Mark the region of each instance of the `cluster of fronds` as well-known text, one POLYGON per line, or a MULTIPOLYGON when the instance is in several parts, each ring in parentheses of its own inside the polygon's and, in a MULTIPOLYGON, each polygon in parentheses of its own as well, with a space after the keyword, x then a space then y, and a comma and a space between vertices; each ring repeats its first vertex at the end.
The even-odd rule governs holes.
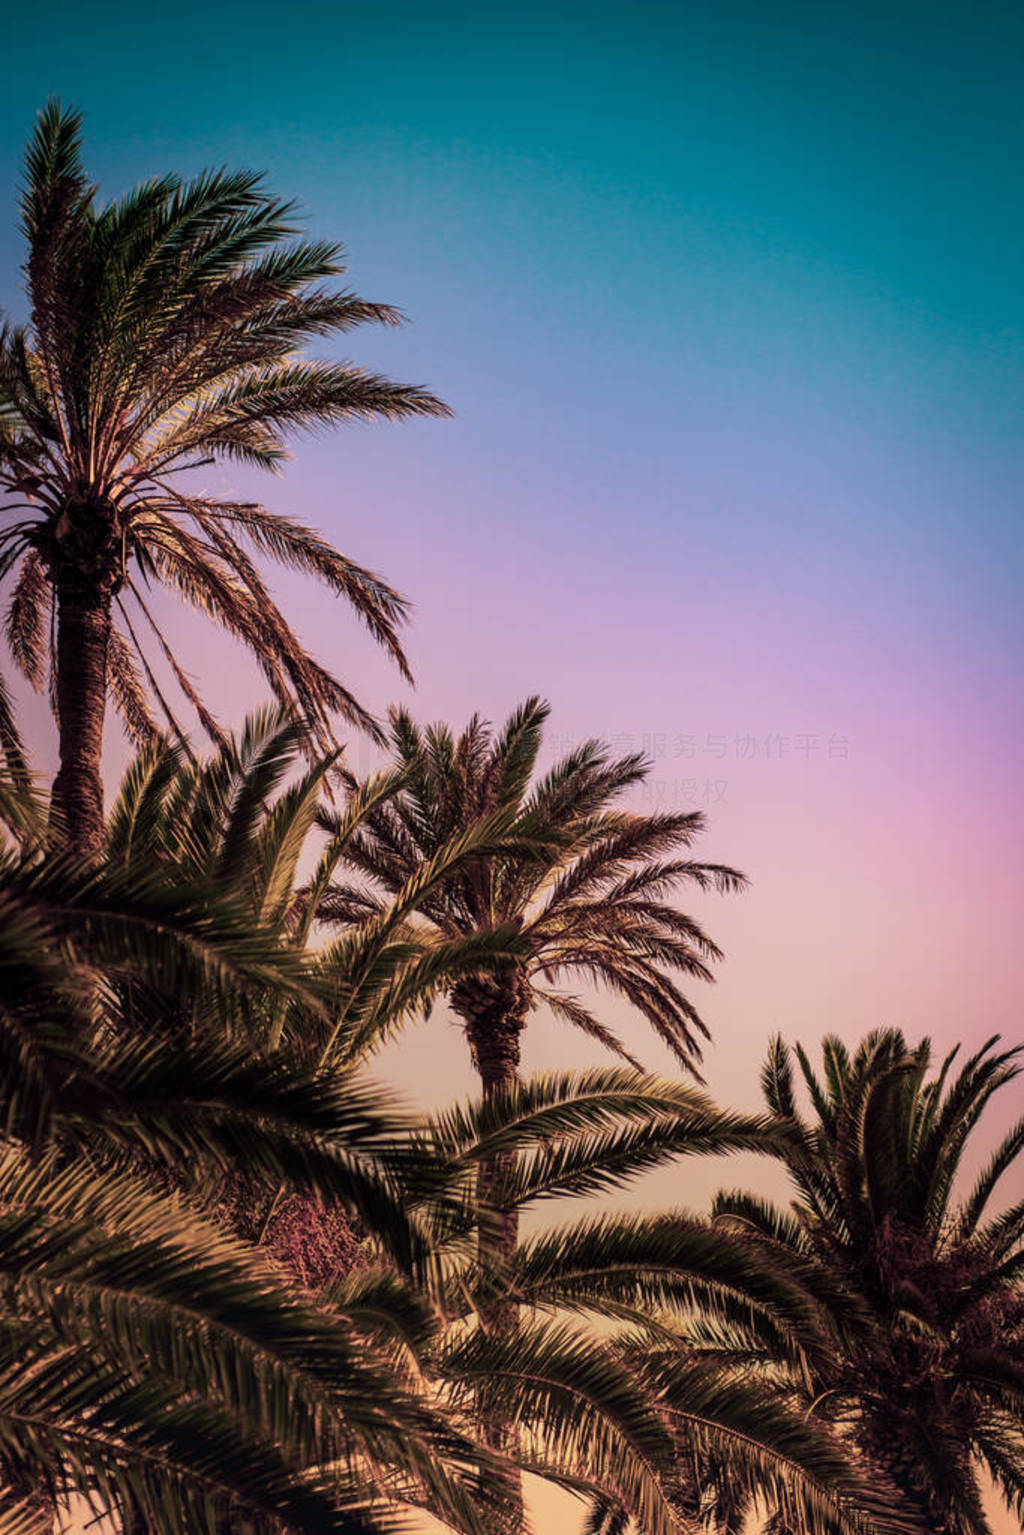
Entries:
MULTIPOLYGON (((896 1030, 869 1034, 853 1055, 833 1036, 823 1042, 824 1080, 799 1046, 795 1054, 814 1117, 805 1120, 797 1105, 792 1051, 776 1040, 763 1072, 765 1095, 795 1198, 786 1210, 738 1191, 718 1195, 707 1237, 716 1243, 715 1256, 700 1275, 702 1312, 687 1332, 700 1357, 767 1382, 812 1418, 836 1426, 857 1456, 880 1468, 924 1525, 967 1535, 986 1535, 985 1472, 1019 1517, 1024 1503, 1024 1205, 988 1213, 1001 1181, 1024 1150, 1024 1120, 1013 1125, 963 1199, 956 1178, 971 1134, 992 1097, 1020 1075, 1020 1050, 999 1051, 993 1038, 955 1072, 956 1049, 931 1073, 930 1045, 911 1048, 896 1030), (734 1256, 720 1269, 722 1243, 734 1256), (741 1257, 749 1273, 735 1270, 741 1257)), ((733 1497, 727 1476, 709 1475, 706 1483, 733 1497)))
POLYGON ((340 246, 300 237, 296 209, 270 195, 251 171, 205 173, 190 181, 163 175, 102 207, 82 165, 79 117, 52 102, 42 114, 28 154, 22 208, 30 324, 0 331, 0 486, 13 519, 0 533, 0 574, 13 580, 5 631, 15 663, 34 686, 55 688, 54 651, 61 578, 90 579, 114 606, 108 660, 110 694, 130 734, 141 742, 155 737, 154 701, 167 728, 183 740, 172 696, 157 675, 164 668, 215 741, 224 736, 164 633, 152 591, 162 586, 224 628, 253 654, 276 698, 295 705, 324 749, 332 744, 335 715, 375 732, 378 727, 350 690, 308 652, 271 595, 258 563, 264 556, 315 578, 348 603, 407 676, 409 670, 397 635, 408 605, 387 582, 342 555, 314 530, 254 503, 225 499, 198 489, 194 470, 225 459, 274 470, 287 455, 286 437, 348 420, 445 414, 443 404, 422 388, 398 385, 346 362, 311 361, 303 350, 314 338, 341 335, 364 323, 400 324, 397 310, 324 285, 344 271, 340 246))
POLYGON ((87 865, 43 855, 31 837, 13 840, 0 861, 0 1080, 9 1137, 0 1176, 7 1351, 0 1360, 0 1482, 59 1501, 75 1491, 133 1528, 223 1530, 226 1521, 260 1529, 393 1531, 418 1507, 469 1535, 515 1526, 514 1471, 533 1471, 634 1520, 644 1535, 680 1535, 687 1525, 677 1487, 680 1458, 709 1445, 742 1485, 774 1487, 802 1532, 903 1530, 841 1454, 834 1431, 694 1357, 655 1367, 659 1311, 693 1296, 685 1222, 621 1223, 598 1217, 534 1235, 501 1266, 481 1259, 480 1236, 491 1220, 553 1199, 611 1191, 682 1155, 774 1147, 768 1121, 723 1113, 696 1089, 646 1077, 631 1067, 533 1079, 494 1099, 411 1120, 359 1073, 365 1044, 469 975, 521 962, 514 926, 456 939, 432 937, 409 916, 472 860, 521 846, 499 811, 442 845, 393 901, 315 952, 307 947, 315 900, 367 815, 400 784, 400 774, 356 790, 301 891, 297 874, 328 761, 307 766, 291 720, 267 713, 203 764, 164 742, 133 762, 111 811, 105 857, 87 865), (518 1431, 500 1455, 479 1436, 482 1389, 518 1431), (506 1159, 501 1209, 480 1206, 478 1168, 496 1154, 506 1159), (514 1300, 512 1329, 480 1326, 497 1296, 514 1300))
POLYGON ((495 1014, 521 1028, 532 1009, 544 1004, 558 1018, 636 1065, 618 1037, 576 996, 556 986, 564 978, 603 986, 632 1004, 693 1075, 697 1072, 707 1027, 674 977, 708 979, 720 951, 696 920, 680 912, 669 896, 683 885, 731 892, 745 883, 736 869, 693 859, 689 851, 705 825, 701 813, 639 814, 617 802, 644 777, 648 765, 638 754, 616 759, 600 741, 585 742, 538 779, 535 772, 549 706, 531 697, 498 732, 476 717, 457 739, 444 724, 421 731, 404 710, 391 715, 392 749, 401 780, 398 791, 370 808, 346 849, 346 862, 363 881, 336 878, 319 897, 322 920, 352 923, 377 915, 452 835, 491 816, 503 819, 505 839, 485 856, 475 858, 419 900, 416 916, 434 933, 450 940, 507 924, 515 928, 521 957, 516 964, 489 976, 473 978, 454 991, 452 1004, 474 1043, 474 1022, 483 1014, 495 1014))

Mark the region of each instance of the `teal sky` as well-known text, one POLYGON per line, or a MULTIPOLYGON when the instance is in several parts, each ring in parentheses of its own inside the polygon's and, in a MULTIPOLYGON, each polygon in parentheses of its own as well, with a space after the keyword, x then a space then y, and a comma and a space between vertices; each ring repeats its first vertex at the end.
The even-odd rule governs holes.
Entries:
MULTIPOLYGON (((502 714, 528 690, 551 696, 561 738, 724 732, 843 732, 853 743, 849 770, 732 765, 728 795, 711 816, 719 853, 747 867, 767 893, 781 877, 800 915, 793 857, 812 883, 821 826, 835 826, 832 892, 892 883, 892 849, 903 850, 886 932, 918 933, 922 899, 950 880, 949 911, 978 891, 1015 889, 1010 850, 1020 829, 1022 366, 1024 362, 1024 11, 1017 5, 662 3, 487 6, 386 1, 370 10, 311 5, 73 6, 60 1, 40 14, 23 6, 7 21, 5 91, 0 106, 0 193, 10 208, 33 114, 51 92, 83 108, 89 165, 109 194, 163 168, 251 163, 308 209, 313 230, 345 240, 359 290, 405 307, 413 326, 351 338, 357 359, 433 387, 456 407, 454 422, 359 429, 301 446, 293 469, 259 493, 312 521, 411 594, 418 614, 409 641, 423 715, 502 714)), ((310 638, 378 709, 401 691, 395 676, 336 609, 292 580, 280 583, 310 638)), ((235 655, 204 643, 193 658, 227 715, 258 699, 257 683, 235 655)), ((10 219, 0 221, 0 294, 17 313, 19 245, 10 219)), ((911 963, 898 982, 915 1024, 931 1026, 933 995, 911 963)), ((962 992, 942 988, 944 1028, 969 1000, 966 967, 962 992)), ((859 1000, 879 1008, 897 962, 889 950, 876 991, 859 1000)), ((1017 1003, 1005 976, 997 1000, 1009 1024, 1017 1003)), ((993 922, 979 915, 979 941, 992 942, 993 922)))
MULTIPOLYGON (((666 538, 678 553, 706 514, 715 541, 743 538, 761 574, 795 546, 809 588, 831 583, 836 552, 902 569, 873 593, 884 607, 919 563, 961 590, 930 593, 929 618, 961 624, 973 598, 992 664, 1015 666, 1022 294, 1024 11, 1013 5, 841 4, 442 5, 384 2, 367 12, 313 4, 296 15, 258 3, 139 9, 59 4, 38 21, 26 6, 9 23, 0 177, 10 187, 33 111, 52 90, 85 109, 90 159, 104 188, 116 189, 157 168, 225 161, 255 163, 310 210, 316 228, 345 238, 360 286, 404 305, 417 323, 403 338, 359 338, 359 355, 426 379, 450 397, 469 430, 417 432, 413 482, 437 478, 457 459, 456 518, 477 529, 487 512, 460 493, 467 482, 531 489, 511 510, 519 535, 614 544, 625 509, 636 534, 666 538)), ((379 443, 363 434, 345 449, 354 479, 379 478, 379 443)), ((0 249, 8 283, 18 254, 6 239, 0 249)), ((388 493, 409 497, 400 464, 388 493)))

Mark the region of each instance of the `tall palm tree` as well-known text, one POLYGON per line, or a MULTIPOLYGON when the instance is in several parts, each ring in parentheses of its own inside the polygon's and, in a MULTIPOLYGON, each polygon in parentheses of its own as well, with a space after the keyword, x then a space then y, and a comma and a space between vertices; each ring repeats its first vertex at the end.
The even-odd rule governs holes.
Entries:
MULTIPOLYGON (((705 825, 702 814, 639 814, 615 803, 645 775, 646 764, 638 754, 615 759, 605 745, 590 740, 559 761, 544 777, 534 778, 549 706, 536 697, 528 699, 498 732, 477 716, 457 739, 443 723, 421 731, 404 710, 392 712, 391 747, 402 782, 397 792, 371 810, 346 846, 345 858, 363 882, 335 880, 319 896, 318 916, 332 922, 376 915, 446 840, 491 814, 510 817, 505 843, 460 867, 446 882, 425 892, 417 907, 420 920, 439 937, 448 940, 505 925, 516 930, 524 954, 502 968, 460 980, 450 991, 450 1005, 463 1026, 485 1097, 497 1097, 517 1081, 522 1033, 532 1012, 541 1005, 635 1065, 624 1045, 578 998, 556 986, 563 977, 598 983, 632 1003, 691 1074, 697 1075, 706 1026, 674 976, 711 980, 710 965, 721 953, 697 922, 668 902, 667 893, 685 883, 730 892, 743 886, 743 876, 730 867, 693 860, 687 852, 705 825)), ((495 1257, 509 1257, 516 1245, 516 1221, 511 1213, 498 1237, 495 1257)))
POLYGON ((336 880, 319 897, 318 916, 331 922, 378 914, 384 902, 451 837, 491 814, 508 817, 509 832, 501 845, 461 867, 444 886, 426 893, 417 914, 436 933, 447 938, 510 924, 520 932, 527 954, 498 975, 469 979, 452 989, 451 1006, 462 1023, 486 1097, 516 1081, 522 1032, 531 1013, 541 1005, 628 1061, 632 1059, 615 1035, 574 996, 555 988, 562 976, 599 983, 634 1006, 692 1075, 699 1076, 701 1042, 709 1030, 672 976, 709 980, 720 951, 695 920, 680 913, 665 897, 682 884, 733 892, 746 882, 736 870, 685 856, 705 826, 702 813, 639 814, 615 803, 645 776, 649 766, 639 754, 615 759, 605 745, 592 739, 569 754, 540 779, 534 776, 550 706, 533 696, 497 732, 477 715, 457 739, 443 723, 421 730, 403 709, 391 712, 391 746, 401 785, 367 815, 346 848, 345 861, 366 880, 362 884, 336 880))
POLYGON ((713 1231, 733 1240, 762 1274, 760 1291, 743 1284, 705 1292, 706 1322, 693 1329, 690 1342, 702 1358, 761 1376, 810 1417, 835 1424, 862 1461, 880 1468, 923 1527, 953 1535, 988 1535, 980 1475, 986 1471, 1018 1517, 1024 1512, 1024 1201, 992 1211, 1001 1180, 1016 1167, 1024 1145, 1024 1119, 1013 1125, 970 1188, 959 1177, 974 1131, 995 1094, 1019 1078, 1021 1050, 1000 1051, 992 1038, 955 1072, 956 1049, 932 1072, 930 1042, 912 1048, 896 1030, 871 1033, 852 1054, 833 1036, 823 1042, 823 1078, 798 1046, 795 1056, 812 1109, 810 1119, 797 1106, 793 1053, 777 1039, 764 1067, 763 1084, 794 1198, 784 1209, 749 1194, 724 1192, 715 1200, 713 1231))
POLYGON ((153 613, 149 589, 161 584, 223 626, 252 652, 278 699, 294 701, 320 745, 330 744, 333 713, 372 731, 375 723, 347 688, 310 656, 272 599, 258 568, 260 555, 314 575, 348 602, 407 674, 397 630, 407 611, 404 599, 377 576, 342 556, 311 528, 258 506, 203 491, 193 471, 224 459, 273 471, 286 456, 287 435, 355 419, 446 414, 436 397, 342 363, 309 360, 302 350, 313 337, 338 335, 366 322, 399 323, 396 310, 323 285, 344 270, 338 245, 298 238, 294 208, 270 195, 252 172, 206 172, 187 183, 170 174, 102 206, 83 168, 79 117, 52 101, 42 113, 28 151, 22 211, 30 321, 26 329, 6 327, 0 339, 0 483, 12 521, 0 534, 0 576, 15 576, 5 627, 15 662, 37 687, 49 677, 60 731, 60 764, 51 799, 55 828, 70 847, 94 851, 102 841, 101 745, 108 689, 131 735, 143 740, 156 732, 147 692, 177 735, 182 734, 141 640, 147 633, 207 730, 216 738, 219 728, 175 656, 153 613))
MULTIPOLYGON (((637 754, 616 760, 600 742, 587 742, 534 782, 548 706, 537 697, 527 700, 498 732, 476 716, 458 739, 442 723, 421 731, 404 710, 392 713, 392 748, 402 786, 370 811, 346 846, 345 859, 361 880, 335 880, 317 893, 319 918, 340 923, 379 918, 397 891, 408 888, 447 840, 496 815, 506 819, 502 843, 459 866, 449 878, 426 889, 415 905, 421 923, 440 943, 488 933, 498 926, 513 930, 521 953, 506 964, 462 977, 448 991, 450 1006, 462 1023, 486 1101, 500 1102, 518 1081, 521 1035, 531 1013, 541 1005, 636 1065, 620 1041, 576 996, 555 988, 563 975, 603 984, 636 1007, 686 1068, 696 1075, 705 1025, 673 975, 710 979, 709 964, 720 952, 698 924, 668 903, 666 893, 683 882, 730 891, 744 884, 736 870, 683 857, 704 825, 701 814, 642 815, 616 807, 616 801, 645 774, 646 764, 637 754)), ((498 1276, 480 1314, 487 1331, 507 1335, 515 1328, 517 1306, 501 1277, 511 1269, 518 1245, 519 1209, 509 1192, 514 1171, 511 1154, 496 1146, 481 1157, 477 1171, 479 1261, 498 1276)), ((506 1408, 484 1381, 478 1399, 485 1438, 494 1448, 511 1451, 518 1432, 506 1408)), ((330 813, 323 822, 330 830, 338 820, 330 813)))

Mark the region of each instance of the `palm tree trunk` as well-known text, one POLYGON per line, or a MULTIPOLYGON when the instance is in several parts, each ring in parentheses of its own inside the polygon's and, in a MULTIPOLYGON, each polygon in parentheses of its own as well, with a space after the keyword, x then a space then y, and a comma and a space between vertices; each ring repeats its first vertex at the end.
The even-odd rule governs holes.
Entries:
MULTIPOLYGON (((478 1259, 483 1276, 494 1284, 494 1298, 486 1300, 480 1307, 481 1326, 494 1335, 506 1335, 515 1330, 519 1307, 504 1289, 503 1273, 514 1257, 519 1242, 519 1209, 508 1206, 504 1192, 515 1161, 515 1152, 501 1152, 485 1158, 479 1167, 477 1189, 481 1217, 477 1237, 478 1259)), ((522 1013, 506 1005, 499 1009, 492 1006, 473 1012, 467 1019, 467 1034, 486 1102, 497 1102, 519 1080, 520 1037, 524 1023, 522 1013)), ((516 1426, 483 1388, 479 1398, 480 1426, 485 1443, 497 1452, 514 1456, 517 1439, 516 1426)), ((501 1528, 501 1535, 518 1535, 524 1528, 522 1474, 513 1468, 507 1478, 508 1515, 501 1528)), ((456 1011, 462 1010, 454 997, 456 1011)))
POLYGON ((80 576, 76 571, 64 569, 56 577, 57 621, 56 695, 59 720, 60 766, 52 788, 50 819, 51 845, 88 856, 98 850, 103 838, 103 790, 100 770, 107 687, 112 595, 110 582, 80 576))
MULTIPOLYGON (((518 1209, 505 1206, 503 1190, 515 1160, 515 1153, 498 1153, 481 1162, 478 1180, 479 1207, 488 1214, 478 1233, 478 1257, 482 1268, 500 1271, 512 1261, 518 1245, 519 1223, 518 1209)), ((518 1080, 521 1021, 507 1016, 498 1020, 487 1018, 480 1029, 470 1028, 469 1035, 486 1102, 499 1101, 518 1080)), ((510 1331, 514 1326, 518 1311, 514 1301, 501 1297, 488 1306, 484 1313, 485 1322, 496 1331, 510 1331)))

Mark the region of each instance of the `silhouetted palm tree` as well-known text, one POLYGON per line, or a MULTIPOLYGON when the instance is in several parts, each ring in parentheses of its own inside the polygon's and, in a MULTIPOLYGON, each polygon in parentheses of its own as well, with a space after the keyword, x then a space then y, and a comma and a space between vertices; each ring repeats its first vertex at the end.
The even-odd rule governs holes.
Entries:
MULTIPOLYGON (((871 1033, 852 1055, 834 1036, 824 1040, 822 1079, 799 1047, 796 1056, 813 1111, 810 1120, 797 1107, 792 1052, 776 1040, 762 1078, 795 1197, 786 1209, 748 1194, 724 1193, 715 1200, 713 1231, 732 1236, 762 1273, 760 1287, 734 1283, 704 1295, 708 1319, 690 1337, 702 1357, 766 1379, 804 1412, 837 1425, 863 1463, 879 1467, 923 1526, 955 1535, 988 1535, 980 1475, 987 1471, 1018 1517, 1024 1509, 1024 1202, 994 1213, 990 1208, 1002 1177, 1018 1164, 1024 1144, 1024 1119, 1015 1124, 985 1164, 972 1189, 958 1187, 958 1176, 973 1133, 992 1096, 1020 1076, 1020 1050, 998 1051, 993 1037, 954 1074, 955 1050, 930 1074, 930 1043, 911 1048, 896 1030, 871 1033)), ((728 1504, 736 1490, 719 1484, 728 1504)))
POLYGON ((498 733, 476 716, 458 739, 441 723, 421 731, 403 709, 392 712, 391 735, 398 790, 369 811, 345 849, 345 859, 369 884, 335 881, 319 897, 317 913, 322 920, 345 921, 374 914, 451 838, 489 816, 502 815, 508 832, 494 850, 468 861, 448 881, 424 894, 417 915, 441 937, 479 933, 507 923, 520 933, 525 956, 497 974, 468 979, 452 989, 451 1003, 464 1028, 486 1097, 516 1081, 522 1032, 531 1013, 541 1005, 629 1061, 621 1041, 574 996, 556 987, 563 977, 599 984, 635 1006, 689 1072, 697 1076, 706 1027, 673 975, 709 980, 720 951, 695 920, 682 914, 665 897, 683 883, 725 891, 741 889, 745 878, 734 869, 682 856, 705 827, 702 813, 642 814, 620 808, 616 802, 645 776, 647 765, 639 754, 615 759, 604 744, 590 740, 558 762, 545 777, 533 778, 549 705, 531 697, 498 733))
MULTIPOLYGON (((362 884, 335 880, 317 896, 320 919, 345 922, 378 917, 395 893, 409 885, 449 839, 496 815, 504 818, 503 840, 424 892, 416 907, 422 925, 446 942, 503 927, 514 930, 521 956, 458 981, 449 991, 450 1006, 462 1023, 486 1101, 499 1101, 518 1081, 521 1034, 532 1011, 544 1003, 559 1017, 636 1064, 614 1034, 574 995, 555 988, 563 976, 600 984, 632 1003, 690 1071, 696 1073, 705 1026, 673 975, 710 979, 709 964, 720 952, 699 925, 667 902, 666 893, 684 882, 731 891, 744 881, 734 869, 681 857, 704 826, 700 813, 642 815, 615 806, 624 792, 642 778, 647 767, 639 755, 616 759, 596 740, 582 745, 535 782, 534 777, 548 705, 531 697, 498 733, 476 716, 457 740, 444 724, 421 731, 405 711, 392 712, 392 747, 402 785, 367 815, 345 849, 345 859, 363 878, 362 884)), ((484 1266, 505 1274, 514 1260, 518 1238, 518 1208, 509 1194, 511 1156, 496 1146, 479 1164, 479 1255, 484 1266)), ((481 1394, 482 1419, 489 1444, 508 1449, 516 1437, 501 1403, 488 1400, 486 1385, 481 1394)), ((515 1324, 516 1302, 497 1281, 482 1314, 488 1330, 507 1333, 515 1324)))
MULTIPOLYGON (((482 1381, 493 1413, 518 1427, 506 1450, 519 1468, 612 1504, 636 1535, 686 1535, 695 1525, 677 1498, 678 1464, 696 1445, 714 1451, 736 1487, 769 1492, 799 1535, 867 1529, 908 1532, 890 1494, 866 1481, 833 1428, 788 1402, 762 1381, 741 1379, 711 1358, 657 1359, 660 1348, 691 1309, 686 1267, 719 1248, 732 1257, 732 1241, 698 1224, 682 1228, 673 1214, 622 1216, 585 1213, 571 1222, 533 1227, 506 1269, 498 1273, 476 1253, 476 1172, 481 1160, 499 1147, 507 1157, 506 1199, 538 1217, 554 1198, 602 1195, 628 1187, 639 1175, 687 1156, 771 1150, 777 1131, 762 1117, 723 1112, 694 1087, 616 1066, 532 1077, 491 1098, 443 1108, 411 1131, 403 1178, 410 1208, 425 1206, 433 1258, 416 1287, 446 1322, 423 1364, 443 1400, 469 1414, 478 1403, 482 1381), (496 1290, 515 1299, 515 1314, 507 1329, 479 1325, 493 1307, 496 1290)), ((411 1301, 401 1304, 394 1273, 362 1266, 340 1282, 337 1294, 377 1315, 398 1345, 409 1337, 411 1301)), ((516 1529, 514 1483, 508 1525, 516 1529)), ((749 1258, 736 1277, 757 1267, 749 1258)))
POLYGON ((0 484, 15 521, 0 534, 0 576, 16 573, 6 630, 16 663, 37 687, 49 676, 60 732, 60 766, 51 799, 56 829, 77 850, 95 849, 102 839, 101 744, 108 688, 131 734, 141 740, 156 733, 147 695, 153 695, 174 733, 181 733, 140 641, 147 633, 211 735, 219 729, 174 655, 152 612, 149 588, 161 584, 223 626, 251 650, 277 698, 295 702, 321 746, 329 745, 334 711, 365 729, 375 725, 350 692, 309 655, 271 597, 257 566, 261 555, 314 575, 351 603, 377 639, 407 672, 396 629, 405 615, 405 600, 378 577, 342 556, 313 530, 258 505, 208 494, 189 471, 224 459, 274 470, 285 456, 285 436, 352 419, 443 414, 447 408, 421 388, 401 386, 345 363, 310 361, 301 350, 312 337, 340 334, 368 321, 398 323, 397 311, 322 285, 343 270, 337 245, 298 239, 293 208, 269 195, 250 171, 204 173, 190 182, 165 175, 102 207, 82 165, 78 116, 50 102, 29 147, 22 210, 30 320, 28 329, 5 328, 0 345, 0 484))

